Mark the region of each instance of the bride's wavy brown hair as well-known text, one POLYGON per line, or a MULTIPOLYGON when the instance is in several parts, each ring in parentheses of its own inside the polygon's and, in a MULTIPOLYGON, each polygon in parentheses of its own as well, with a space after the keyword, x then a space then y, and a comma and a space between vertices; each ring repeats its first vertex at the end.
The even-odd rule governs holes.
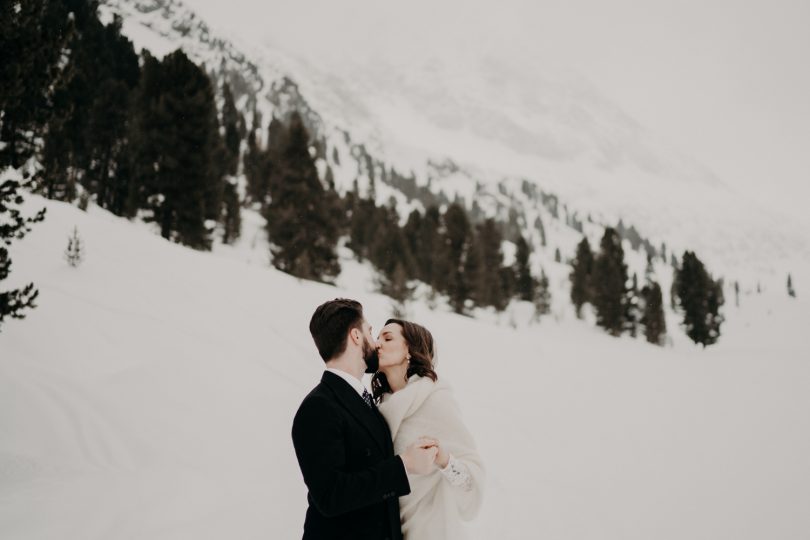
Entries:
MULTIPOLYGON (((390 319, 385 322, 385 327, 389 324, 397 324, 402 330, 402 334, 407 345, 410 356, 409 364, 406 373, 406 378, 410 378, 414 374, 432 379, 434 382, 438 380, 438 376, 434 370, 435 350, 433 336, 425 327, 412 322, 399 319, 390 319)), ((373 399, 380 402, 383 394, 393 392, 385 375, 382 371, 378 371, 372 377, 371 383, 373 399)))

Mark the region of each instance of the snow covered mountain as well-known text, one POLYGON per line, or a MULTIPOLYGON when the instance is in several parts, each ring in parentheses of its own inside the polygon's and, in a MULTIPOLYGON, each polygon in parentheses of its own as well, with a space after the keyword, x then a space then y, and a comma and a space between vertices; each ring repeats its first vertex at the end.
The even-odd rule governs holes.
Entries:
MULTIPOLYGON (((331 167, 339 191, 351 189, 356 180, 362 192, 374 180, 378 202, 396 199, 402 214, 422 205, 391 180, 391 168, 449 201, 460 197, 469 209, 475 203, 485 215, 514 220, 535 243, 538 268, 558 247, 565 257, 571 256, 582 227, 572 227, 572 223, 594 223, 583 230, 595 244, 604 225, 631 224, 650 247, 658 251, 664 242, 671 254, 694 249, 714 273, 750 289, 761 283, 774 288, 783 287, 786 274, 810 277, 810 243, 802 225, 734 192, 706 167, 670 149, 582 79, 558 73, 532 77, 517 61, 456 54, 451 58, 439 52, 416 61, 376 59, 374 63, 331 73, 260 43, 247 43, 234 36, 223 37, 178 0, 103 0, 102 13, 122 15, 125 35, 159 56, 181 47, 218 79, 231 82, 241 110, 248 115, 255 104, 265 126, 273 114, 282 116, 297 108, 322 146, 320 168, 331 167), (543 247, 537 227, 538 218, 546 224, 559 220, 561 232, 543 247), (550 211, 550 197, 559 211, 550 211)), ((640 274, 644 266, 630 266, 640 274)))

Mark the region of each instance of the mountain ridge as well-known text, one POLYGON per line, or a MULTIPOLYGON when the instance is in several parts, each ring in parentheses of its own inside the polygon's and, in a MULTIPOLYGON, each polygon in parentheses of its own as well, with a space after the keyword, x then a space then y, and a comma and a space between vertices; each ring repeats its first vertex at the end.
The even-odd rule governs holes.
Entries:
MULTIPOLYGON (((593 133, 595 152, 563 142, 559 147, 561 155, 585 151, 594 163, 527 157, 496 140, 487 140, 465 131, 448 131, 415 113, 414 108, 387 107, 386 103, 402 101, 402 94, 391 94, 384 86, 374 93, 358 91, 375 83, 357 78, 356 84, 332 73, 324 73, 264 46, 245 45, 251 52, 245 52, 225 38, 214 37, 214 31, 182 3, 174 0, 150 1, 105 0, 104 9, 123 15, 126 33, 141 33, 135 43, 149 48, 152 37, 143 33, 144 24, 152 26, 152 34, 163 32, 173 47, 181 46, 221 79, 236 73, 255 87, 254 99, 265 124, 273 114, 286 114, 293 108, 302 110, 308 127, 322 143, 354 157, 354 163, 334 164, 326 151, 321 169, 332 167, 337 189, 345 193, 355 183, 367 193, 369 184, 392 168, 413 176, 417 184, 442 190, 450 201, 462 191, 469 209, 476 194, 493 194, 510 178, 527 179, 546 192, 555 193, 575 214, 591 216, 598 224, 614 225, 621 219, 645 233, 655 247, 664 242, 678 252, 687 249, 697 250, 719 273, 751 283, 763 276, 802 272, 810 257, 807 240, 796 223, 736 196, 703 166, 695 165, 697 176, 679 175, 676 182, 643 171, 668 163, 645 151, 635 156, 628 168, 621 140, 643 135, 643 128, 592 90, 580 90, 621 120, 624 133, 617 141, 593 133), (444 177, 430 164, 443 161, 457 163, 456 171, 444 177), (400 129, 406 142, 392 142, 390 132, 400 129), (407 138, 424 140, 420 148, 407 138)), ((571 122, 596 122, 573 100, 571 122)), ((571 99, 569 86, 559 87, 559 100, 571 99)), ((419 78, 419 73, 392 76, 393 84, 407 76, 419 78)), ((250 109, 251 99, 248 91, 242 112, 250 109)), ((444 72, 442 64, 432 67, 437 74, 444 72)), ((564 116, 565 107, 550 108, 564 116)), ((554 151, 554 144, 546 144, 547 153, 554 151)), ((400 212, 407 213, 413 205, 406 205, 400 212)))

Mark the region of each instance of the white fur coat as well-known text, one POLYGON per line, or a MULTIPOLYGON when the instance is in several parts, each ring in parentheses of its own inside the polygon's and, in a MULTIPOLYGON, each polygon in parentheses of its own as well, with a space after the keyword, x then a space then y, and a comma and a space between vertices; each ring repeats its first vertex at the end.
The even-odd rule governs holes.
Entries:
POLYGON ((456 540, 465 538, 463 522, 475 518, 481 504, 484 478, 484 468, 472 436, 463 423, 460 410, 450 388, 441 378, 437 382, 413 374, 404 388, 392 394, 386 394, 379 408, 389 425, 393 439, 395 453, 400 454, 421 436, 429 436, 437 438, 445 449, 468 468, 472 478, 472 489, 468 491, 451 485, 438 468, 428 475, 408 475, 412 493, 399 498, 402 529, 405 540, 456 540))

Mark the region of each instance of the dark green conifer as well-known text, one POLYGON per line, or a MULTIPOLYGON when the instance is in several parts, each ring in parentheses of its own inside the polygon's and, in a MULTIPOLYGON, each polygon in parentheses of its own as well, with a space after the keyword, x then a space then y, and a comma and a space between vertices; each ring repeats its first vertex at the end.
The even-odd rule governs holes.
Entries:
MULTIPOLYGON (((23 203, 23 197, 18 193, 22 184, 13 180, 4 180, 0 186, 0 220, 2 224, 0 228, 0 283, 9 276, 12 262, 8 249, 13 241, 22 239, 29 231, 32 223, 40 222, 44 219, 45 209, 40 210, 36 215, 29 217, 24 217, 18 207, 23 203)), ((24 311, 36 307, 34 303, 38 295, 38 291, 31 282, 23 288, 0 291, 0 328, 5 317, 21 319, 25 317, 24 311)))
POLYGON ((663 302, 661 289, 659 284, 654 281, 650 281, 641 289, 641 295, 643 306, 643 314, 640 322, 644 329, 644 334, 647 341, 660 346, 664 344, 666 333, 666 325, 663 307, 663 302))
POLYGON ((444 242, 446 249, 449 272, 447 276, 448 282, 448 293, 452 307, 457 313, 464 313, 466 302, 471 293, 471 284, 465 276, 465 263, 470 249, 471 229, 465 210, 457 202, 449 205, 443 217, 444 242))
POLYGON ((233 96, 229 84, 224 82, 222 91, 223 95, 222 124, 224 128, 224 137, 225 159, 224 168, 227 175, 235 175, 237 171, 239 159, 241 140, 239 133, 239 115, 235 105, 233 96))
POLYGON ((158 223, 162 236, 197 249, 210 249, 212 227, 207 224, 207 220, 214 222, 219 217, 223 186, 220 167, 212 160, 219 143, 214 96, 208 76, 179 49, 159 62, 146 53, 143 72, 135 103, 132 138, 134 175, 144 190, 143 197, 145 207, 151 211, 152 219, 158 223))
POLYGON ((617 336, 625 329, 625 317, 627 297, 626 286, 628 280, 627 267, 624 261, 624 254, 619 235, 615 229, 607 227, 600 244, 600 251, 594 262, 591 283, 591 288, 593 292, 593 303, 597 313, 597 324, 603 328, 612 335, 617 336))
POLYGON ((83 261, 84 255, 84 244, 78 233, 77 227, 74 227, 73 233, 68 237, 68 245, 64 254, 66 260, 70 266, 75 268, 83 261))
POLYGON ((271 201, 266 213, 268 235, 272 244, 273 264, 281 270, 301 278, 325 281, 335 276, 340 272, 336 249, 338 229, 332 219, 333 214, 309 150, 310 142, 308 133, 299 114, 294 112, 290 118, 290 122, 277 164, 279 181, 270 183, 271 201))
POLYGON ((530 266, 530 248, 528 242, 521 234, 517 239, 516 246, 516 252, 514 268, 515 286, 517 296, 520 300, 529 301, 533 301, 537 284, 535 278, 532 276, 530 266))
POLYGON ((509 291, 505 291, 502 272, 503 264, 502 237, 497 225, 493 219, 487 218, 476 227, 474 238, 470 238, 469 258, 465 272, 467 281, 473 284, 473 294, 476 304, 483 307, 490 306, 501 312, 509 302, 509 291))
POLYGON ((15 2, 4 1, 0 6, 0 85, 0 171, 8 166, 16 168, 21 167, 35 152, 53 111, 53 93, 67 83, 70 75, 62 61, 68 42, 75 33, 75 18, 70 14, 73 10, 64 1, 42 0, 26 0, 15 2))
POLYGON ((716 342, 720 334, 720 326, 723 321, 723 317, 718 310, 723 303, 722 284, 713 280, 706 270, 704 265, 693 252, 686 251, 684 254, 680 270, 677 272, 676 283, 677 296, 680 308, 684 316, 683 324, 690 339, 705 346, 716 342))
POLYGON ((243 159, 243 169, 246 180, 246 194, 247 202, 252 203, 257 203, 263 211, 267 202, 269 181, 266 174, 265 155, 260 146, 257 136, 257 132, 260 126, 259 115, 254 110, 253 119, 253 124, 247 135, 247 147, 243 159))
POLYGON ((440 234, 442 223, 441 215, 438 206, 432 206, 427 209, 418 232, 418 241, 420 248, 416 260, 418 265, 420 278, 438 291, 445 291, 449 272, 449 252, 443 238, 440 234))
POLYGON ((222 239, 224 244, 232 244, 241 235, 241 207, 236 185, 228 180, 224 185, 222 215, 221 220, 223 227, 223 235, 222 239))
POLYGON ((581 310, 583 305, 587 302, 592 302, 593 294, 591 287, 594 258, 587 237, 584 237, 577 246, 577 250, 574 258, 571 263, 572 270, 569 276, 571 284, 571 299, 574 305, 577 318, 582 318, 581 310))

